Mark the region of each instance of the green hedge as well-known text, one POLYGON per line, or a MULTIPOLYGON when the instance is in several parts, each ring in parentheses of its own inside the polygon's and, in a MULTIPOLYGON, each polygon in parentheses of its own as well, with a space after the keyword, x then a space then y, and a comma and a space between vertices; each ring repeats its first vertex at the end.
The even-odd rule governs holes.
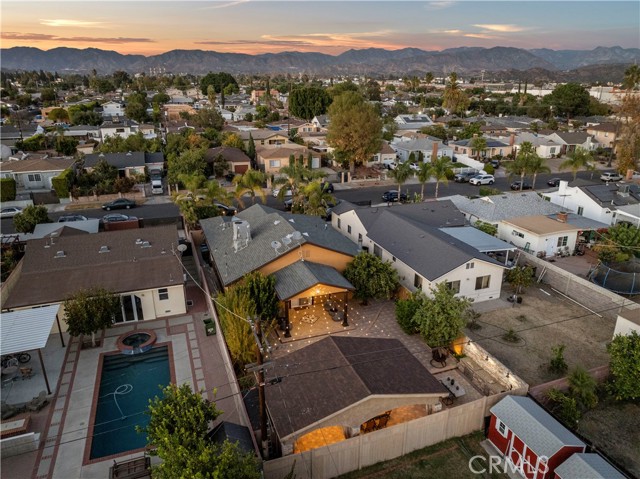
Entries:
POLYGON ((73 181, 73 171, 70 169, 66 169, 59 175, 53 178, 52 179, 52 186, 56 193, 59 199, 69 198, 69 194, 73 181))
POLYGON ((495 168, 490 164, 486 164, 483 169, 488 174, 489 174, 493 175, 495 172, 495 168))
POLYGON ((16 196, 16 181, 12 178, 0 178, 0 201, 11 201, 15 200, 16 196))

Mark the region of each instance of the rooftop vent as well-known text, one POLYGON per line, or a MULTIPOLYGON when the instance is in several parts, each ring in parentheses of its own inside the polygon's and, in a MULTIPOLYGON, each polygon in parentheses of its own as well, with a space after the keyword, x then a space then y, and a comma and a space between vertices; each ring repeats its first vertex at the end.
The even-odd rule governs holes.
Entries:
POLYGON ((104 245, 100 247, 99 253, 106 253, 110 252, 110 248, 108 246, 104 245))
POLYGON ((142 248, 149 248, 151 247, 151 243, 148 241, 143 241, 141 245, 142 248))
POLYGON ((136 238, 135 244, 137 245, 141 245, 143 242, 143 240, 139 238, 137 240, 136 238))
POLYGON ((57 251, 54 257, 55 258, 62 258, 66 257, 66 255, 64 251, 62 250, 58 251, 57 251))

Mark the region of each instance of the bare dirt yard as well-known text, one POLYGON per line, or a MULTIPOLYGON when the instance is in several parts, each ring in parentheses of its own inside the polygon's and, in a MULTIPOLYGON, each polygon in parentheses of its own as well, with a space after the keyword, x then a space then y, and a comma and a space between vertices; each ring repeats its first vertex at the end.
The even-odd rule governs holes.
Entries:
MULTIPOLYGON (((610 314, 606 317, 599 317, 570 300, 556 293, 547 285, 533 285, 526 290, 521 304, 514 304, 502 301, 490 306, 480 304, 476 309, 481 314, 478 319, 479 329, 465 331, 467 335, 496 357, 515 373, 532 386, 558 379, 560 375, 552 373, 548 369, 553 346, 563 343, 566 347, 564 355, 570 371, 577 366, 589 369, 608 364, 609 357, 605 347, 612 339, 615 323, 610 314), (512 343, 502 338, 511 328, 519 339, 512 343)), ((584 414, 578 425, 577 432, 636 477, 640 477, 640 403, 618 403, 604 396, 596 408, 584 414)))

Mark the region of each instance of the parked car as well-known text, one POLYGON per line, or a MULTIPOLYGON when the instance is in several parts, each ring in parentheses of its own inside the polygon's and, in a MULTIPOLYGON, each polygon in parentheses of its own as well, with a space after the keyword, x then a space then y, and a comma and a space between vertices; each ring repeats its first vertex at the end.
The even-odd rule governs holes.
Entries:
POLYGON ((414 171, 418 171, 420 168, 418 164, 419 163, 414 162, 409 164, 410 168, 414 171))
POLYGON ((118 213, 112 213, 103 216, 102 221, 106 223, 115 222, 119 222, 133 220, 137 220, 137 217, 133 216, 130 216, 118 213))
POLYGON ((238 213, 237 212, 237 208, 219 203, 214 203, 214 204, 219 210, 222 215, 227 216, 233 216, 238 213))
POLYGON ((86 221, 89 219, 88 218, 82 215, 76 214, 73 214, 69 215, 65 215, 61 216, 58 218, 58 222, 69 222, 82 221, 86 221))
MULTIPOLYGON (((398 191, 396 190, 389 190, 391 191, 387 191, 382 194, 382 200, 386 202, 397 202, 398 200, 398 191)), ((400 196, 400 201, 403 202, 407 200, 407 196, 406 193, 401 193, 400 196)))
MULTIPOLYGON (((278 197, 280 193, 281 188, 274 188, 272 192, 273 197, 278 197)), ((292 192, 291 189, 287 189, 287 190, 284 195, 286 197, 290 197, 292 196, 292 192)))
POLYGON ((232 182, 236 175, 235 173, 230 173, 232 172, 228 173, 224 176, 227 181, 232 182))
POLYGON ((478 175, 479 174, 475 171, 473 172, 469 172, 457 173, 454 177, 454 181, 460 183, 462 183, 469 182, 471 178, 472 178, 478 175))
POLYGON ((332 203, 328 203, 327 206, 324 217, 322 218, 329 222, 331 220, 333 208, 339 204, 340 204, 341 200, 336 200, 338 201, 334 204, 332 203))
POLYGON ((20 207, 5 207, 0 210, 0 218, 9 218, 13 217, 17 214, 22 212, 22 208, 20 207))
POLYGON ((559 186, 560 181, 562 181, 562 179, 560 178, 553 178, 549 180, 548 179, 547 184, 548 186, 555 187, 559 186))
POLYGON ((532 189, 532 186, 528 183, 526 181, 523 183, 519 180, 514 182, 510 185, 511 190, 517 191, 522 190, 527 190, 532 189))
POLYGON ((500 160, 496 159, 493 159, 489 161, 489 165, 490 163, 492 165, 494 169, 498 169, 500 166, 501 165, 500 160))
POLYGON ((113 209, 128 209, 132 208, 136 206, 136 202, 132 200, 125 198, 119 198, 112 201, 106 203, 102 205, 102 209, 109 211, 113 209))
POLYGON ((616 181, 620 181, 624 178, 623 177, 622 175, 616 172, 604 172, 600 177, 601 180, 605 182, 616 181))
POLYGON ((495 181, 495 179, 493 175, 485 174, 480 174, 475 176, 469 180, 469 183, 473 185, 486 185, 484 184, 492 185, 495 181))

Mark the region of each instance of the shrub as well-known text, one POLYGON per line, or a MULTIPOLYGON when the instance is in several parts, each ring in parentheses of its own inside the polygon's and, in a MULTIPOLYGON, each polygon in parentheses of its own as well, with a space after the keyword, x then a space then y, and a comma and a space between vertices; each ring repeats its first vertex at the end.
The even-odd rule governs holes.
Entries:
POLYGON ((552 411, 560 417, 560 419, 570 426, 575 426, 581 416, 580 412, 578 409, 575 398, 569 396, 554 388, 552 388, 547 393, 547 397, 553 402, 552 411))
POLYGON ((395 311, 397 321, 403 331, 408 334, 415 334, 419 332, 418 326, 414 320, 415 315, 419 308, 421 303, 421 295, 417 292, 407 299, 402 299, 397 301, 395 311))
POLYGON ((611 376, 610 389, 617 400, 635 400, 640 398, 640 382, 637 377, 640 377, 640 335, 634 331, 628 335, 616 335, 612 342, 608 345, 607 349, 610 355, 610 368, 611 376))
POLYGON ((564 351, 566 346, 564 344, 560 344, 552 347, 552 351, 553 355, 549 366, 549 370, 554 373, 560 374, 564 373, 568 370, 568 366, 564 358, 564 351))
POLYGON ((452 169, 448 168, 445 172, 445 175, 448 181, 453 181, 455 176, 455 174, 452 169))
POLYGON ((502 339, 508 342, 515 343, 519 342, 520 338, 517 334, 513 329, 509 329, 502 337, 502 339))
POLYGON ((52 179, 52 186, 56 193, 59 199, 68 198, 73 183, 74 175, 73 171, 70 169, 66 169, 59 175, 53 178, 52 179))
POLYGON ((493 165, 492 165, 488 163, 483 168, 486 173, 492 175, 495 173, 495 169, 494 169, 493 165))
POLYGON ((0 178, 0 201, 4 202, 5 201, 11 201, 15 200, 16 196, 16 181, 12 178, 0 178))
POLYGON ((480 186, 479 191, 479 195, 482 196, 489 196, 501 194, 501 191, 495 188, 493 188, 485 186, 480 186))

